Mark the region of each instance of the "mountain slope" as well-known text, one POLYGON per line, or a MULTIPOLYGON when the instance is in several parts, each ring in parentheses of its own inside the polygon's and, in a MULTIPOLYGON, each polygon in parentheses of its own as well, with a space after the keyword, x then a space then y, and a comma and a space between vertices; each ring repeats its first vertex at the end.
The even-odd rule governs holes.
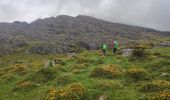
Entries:
POLYGON ((41 55, 35 54, 16 54, 4 55, 0 57, 0 96, 1 100, 100 100, 99 97, 107 97, 103 100, 169 100, 170 95, 170 71, 169 67, 170 47, 152 47, 146 50, 149 55, 144 59, 137 58, 132 61, 130 57, 125 57, 121 55, 112 55, 111 51, 107 51, 107 56, 103 56, 101 51, 85 51, 71 56, 64 54, 41 55), (56 59, 56 64, 52 66, 46 66, 47 59, 56 59), (64 90, 70 85, 75 86, 68 90, 64 90), (160 93, 166 94, 162 96, 156 95, 160 93), (156 96, 159 99, 151 99, 156 96), (57 91, 62 89, 62 91, 57 92, 57 91), (79 95, 80 93, 85 95, 79 95), (84 89, 86 90, 84 94, 84 89), (75 90, 73 92, 70 90, 75 90))
POLYGON ((57 17, 56 18, 52 17, 51 18, 39 19, 29 24, 25 22, 17 22, 17 21, 13 23, 0 23, 0 41, 1 41, 0 45, 1 51, 2 53, 7 52, 12 52, 19 47, 20 48, 28 48, 23 52, 43 53, 47 53, 68 52, 73 49, 77 46, 88 49, 97 49, 99 45, 102 41, 105 41, 110 42, 113 38, 118 40, 121 41, 121 44, 125 44, 130 43, 137 40, 147 39, 151 39, 160 38, 164 36, 170 36, 168 32, 162 32, 146 28, 131 26, 122 24, 114 23, 109 22, 98 19, 92 17, 80 15, 76 17, 74 17, 63 15, 61 15, 57 17))

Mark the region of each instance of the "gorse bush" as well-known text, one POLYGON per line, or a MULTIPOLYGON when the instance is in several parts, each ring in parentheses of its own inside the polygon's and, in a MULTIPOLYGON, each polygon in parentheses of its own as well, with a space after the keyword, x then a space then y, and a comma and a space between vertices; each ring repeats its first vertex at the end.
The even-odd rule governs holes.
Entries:
POLYGON ((18 83, 17 83, 14 89, 15 90, 27 90, 35 87, 35 83, 30 81, 22 81, 18 83))
POLYGON ((30 65, 30 66, 34 68, 38 68, 42 67, 44 63, 41 61, 33 61, 35 62, 31 62, 30 65))
POLYGON ((87 57, 91 55, 90 52, 86 51, 84 51, 80 53, 79 56, 83 57, 87 57))
POLYGON ((156 70, 160 69, 165 66, 165 67, 169 65, 170 65, 170 61, 167 59, 160 59, 156 60, 151 61, 153 62, 148 63, 148 65, 151 69, 156 70))
POLYGON ((84 69, 88 67, 88 64, 80 63, 82 64, 78 64, 74 65, 74 67, 72 68, 77 69, 84 69))
POLYGON ((57 80, 57 85, 63 85, 68 84, 74 82, 74 81, 71 77, 70 75, 63 75, 65 76, 60 76, 57 80))
POLYGON ((144 49, 135 49, 132 53, 132 55, 133 57, 142 58, 146 57, 146 51, 145 53, 144 49))
POLYGON ((61 58, 55 58, 54 61, 55 64, 64 65, 66 65, 66 62, 61 58))
POLYGON ((154 52, 153 55, 157 56, 161 56, 162 54, 158 52, 154 52))
POLYGON ((87 58, 83 56, 80 56, 76 58, 76 61, 79 63, 91 63, 95 62, 95 60, 88 58, 87 58))
POLYGON ((169 80, 170 82, 170 77, 169 79, 170 75, 169 73, 170 71, 170 66, 169 68, 170 62, 170 60, 168 59, 156 59, 152 61, 147 64, 147 68, 148 68, 150 72, 159 72, 160 78, 162 79, 169 80))
POLYGON ((86 93, 85 89, 81 84, 77 83, 73 83, 65 87, 59 89, 57 88, 53 88, 49 90, 47 96, 46 95, 46 100, 82 100, 85 95, 85 91, 86 93))
POLYGON ((126 71, 126 76, 130 78, 134 81, 146 80, 144 79, 146 79, 148 75, 146 71, 145 70, 138 67, 134 67, 129 69, 126 71))
POLYGON ((56 69, 50 68, 43 68, 41 69, 34 74, 30 75, 27 79, 33 81, 33 82, 42 83, 50 81, 56 78, 57 74, 58 73, 54 70, 56 69))
POLYGON ((132 48, 134 49, 130 58, 131 61, 145 58, 149 55, 145 50, 147 47, 147 45, 143 44, 137 44, 133 47, 132 48))
POLYGON ((170 82, 169 81, 161 80, 155 80, 151 82, 146 84, 142 87, 142 90, 146 92, 154 92, 163 91, 167 89, 170 89, 170 82))
POLYGON ((94 69, 93 69, 90 75, 90 76, 95 77, 103 77, 110 78, 114 78, 120 75, 121 73, 121 72, 118 68, 117 66, 113 65, 106 65, 102 67, 98 67, 94 69))
POLYGON ((150 100, 170 100, 170 92, 159 92, 161 93, 157 93, 150 98, 150 100))
POLYGON ((14 72, 21 75, 26 74, 28 71, 28 67, 24 66, 26 65, 20 64, 15 64, 13 67, 13 72, 14 72))
POLYGON ((134 44, 131 48, 136 49, 146 49, 150 46, 149 45, 148 43, 138 43, 134 44))

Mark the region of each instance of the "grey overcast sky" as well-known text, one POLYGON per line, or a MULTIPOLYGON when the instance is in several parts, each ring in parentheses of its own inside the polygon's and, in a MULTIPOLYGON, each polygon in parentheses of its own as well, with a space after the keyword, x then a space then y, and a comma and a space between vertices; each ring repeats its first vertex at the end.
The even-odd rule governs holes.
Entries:
POLYGON ((126 24, 135 25, 153 28, 159 30, 170 31, 170 0, 0 0, 0 22, 4 22, 21 21, 31 22, 39 18, 54 17, 58 16, 59 15, 69 15, 73 16, 82 15, 87 15, 102 19, 113 22, 125 23, 126 24))

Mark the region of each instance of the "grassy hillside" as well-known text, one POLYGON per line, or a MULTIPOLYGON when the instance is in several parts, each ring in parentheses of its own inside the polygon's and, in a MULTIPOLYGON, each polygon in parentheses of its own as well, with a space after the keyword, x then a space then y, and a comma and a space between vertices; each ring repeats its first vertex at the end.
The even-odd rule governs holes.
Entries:
POLYGON ((144 59, 141 59, 129 57, 124 57, 118 54, 116 55, 112 55, 111 51, 107 51, 107 56, 102 56, 101 51, 85 51, 76 55, 66 54, 41 55, 31 54, 32 55, 19 54, 1 55, 0 60, 0 100, 53 100, 55 97, 58 100, 122 100, 170 100, 170 59, 170 47, 153 47, 146 49, 147 55, 144 59), (55 66, 47 68, 44 67, 44 63, 49 59, 56 59, 57 63, 55 66))

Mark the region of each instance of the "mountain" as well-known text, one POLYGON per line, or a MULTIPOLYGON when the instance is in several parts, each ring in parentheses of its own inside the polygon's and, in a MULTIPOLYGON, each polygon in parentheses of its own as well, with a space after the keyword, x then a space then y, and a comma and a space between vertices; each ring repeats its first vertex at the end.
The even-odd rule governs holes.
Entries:
POLYGON ((42 19, 39 19, 29 24, 30 23, 16 21, 12 23, 0 23, 0 52, 2 53, 19 52, 43 53, 41 54, 48 53, 55 53, 72 52, 76 49, 78 48, 95 49, 99 48, 99 44, 104 41, 110 43, 110 41, 114 39, 119 40, 120 43, 123 44, 133 43, 134 41, 143 40, 143 39, 148 40, 153 40, 156 38, 161 38, 168 37, 170 36, 170 32, 163 32, 147 28, 133 26, 122 24, 117 23, 113 23, 88 16, 80 15, 76 17, 73 17, 65 15, 59 15, 61 16, 42 19))

